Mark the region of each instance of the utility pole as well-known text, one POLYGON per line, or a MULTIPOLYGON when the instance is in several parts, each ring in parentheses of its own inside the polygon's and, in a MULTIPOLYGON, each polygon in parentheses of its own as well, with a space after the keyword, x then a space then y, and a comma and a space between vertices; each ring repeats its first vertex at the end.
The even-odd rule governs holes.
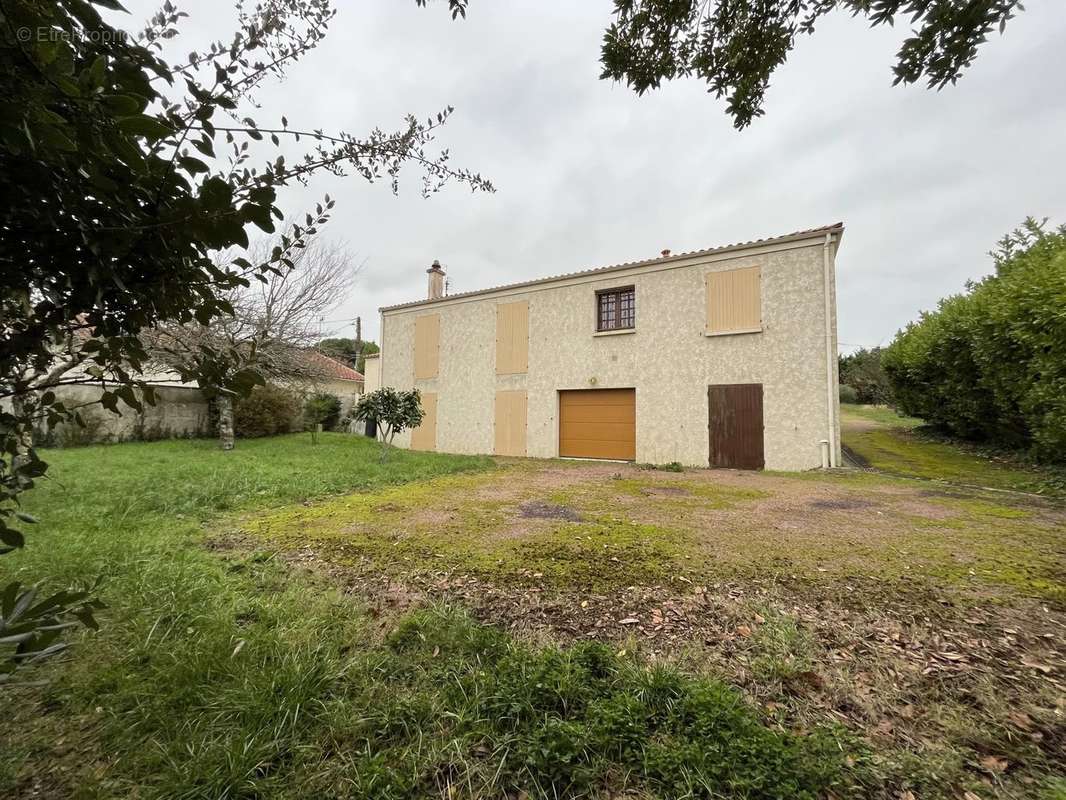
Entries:
POLYGON ((363 344, 361 332, 361 317, 356 315, 355 322, 354 357, 353 367, 358 369, 362 355, 363 348, 363 344))

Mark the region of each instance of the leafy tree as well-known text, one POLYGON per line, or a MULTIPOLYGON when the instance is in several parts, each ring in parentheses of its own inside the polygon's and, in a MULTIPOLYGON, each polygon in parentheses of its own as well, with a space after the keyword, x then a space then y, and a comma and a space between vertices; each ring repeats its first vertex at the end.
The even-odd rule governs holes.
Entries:
POLYGON ((361 373, 365 371, 365 357, 374 354, 381 352, 378 344, 372 341, 367 341, 351 338, 326 338, 318 342, 317 347, 320 351, 331 357, 348 364, 361 373))
MULTIPOLYGON (((301 129, 284 117, 272 124, 259 124, 255 92, 317 46, 335 15, 328 0, 269 0, 250 9, 238 5, 238 27, 228 42, 217 41, 175 66, 162 59, 162 44, 176 37, 183 14, 168 0, 136 39, 104 22, 96 7, 121 10, 116 0, 5 0, 0 16, 0 310, 0 398, 9 401, 0 412, 0 553, 23 546, 17 500, 47 468, 32 449, 32 427, 42 418, 54 425, 77 415, 53 390, 68 383, 97 384, 102 405, 118 414, 119 402, 136 409, 155 398, 139 374, 147 357, 140 333, 161 323, 202 324, 232 312, 226 292, 293 267, 290 254, 328 218, 329 199, 287 234, 266 260, 255 263, 238 252, 249 245, 249 226, 272 234, 283 214, 277 203, 278 189, 323 172, 387 181, 395 192, 405 167, 419 169, 425 196, 452 180, 491 192, 487 179, 451 165, 446 151, 430 150, 436 132, 449 119, 450 107, 426 121, 410 116, 391 133, 376 127, 366 135, 301 129), (56 353, 72 340, 71 368, 54 373, 56 353), (277 151, 283 139, 302 149, 294 160, 277 151), (230 263, 217 264, 214 253, 238 247, 230 263)), ((244 393, 260 379, 253 372, 227 369, 234 354, 205 344, 193 370, 202 384, 244 393)), ((24 606, 27 590, 16 589, 12 608, 24 606)))
MULTIPOLYGON (((930 88, 941 88, 956 81, 973 62, 979 47, 995 29, 1001 32, 1024 4, 1019 0, 614 0, 613 19, 605 33, 601 50, 602 79, 622 80, 639 94, 660 87, 663 81, 693 76, 705 82, 715 97, 727 99, 727 110, 737 128, 744 128, 763 113, 763 104, 773 71, 785 62, 799 35, 813 33, 821 17, 839 9, 864 18, 873 26, 894 25, 897 20, 913 29, 897 53, 893 84, 910 84, 925 80, 930 88)), ((465 17, 470 0, 449 0, 452 17, 465 17)))
POLYGON ((340 399, 335 395, 323 392, 316 392, 307 398, 304 403, 304 418, 313 431, 315 426, 322 425, 324 430, 330 430, 338 424, 342 407, 340 399))
POLYGON ((1046 223, 1029 219, 1017 230, 1005 237, 991 254, 997 272, 969 286, 967 292, 944 299, 936 311, 926 313, 899 333, 881 359, 891 383, 897 405, 902 412, 921 418, 957 436, 1030 449, 1037 458, 1062 461, 1066 452, 1066 277, 1066 226, 1047 231, 1046 223))
POLYGON ((406 429, 419 426, 424 417, 419 390, 399 391, 388 387, 384 387, 375 391, 363 395, 358 402, 353 415, 356 420, 375 422, 378 436, 381 442, 391 444, 396 434, 406 429))
POLYGON ((323 353, 337 360, 348 364, 354 367, 356 354, 355 344, 355 340, 350 338, 331 337, 320 340, 316 345, 316 348, 323 353))
POLYGON ((868 404, 891 404, 891 385, 881 365, 881 347, 861 348, 850 354, 839 357, 840 384, 854 389, 855 398, 852 402, 868 404))
POLYGON ((1019 0, 772 0, 614 0, 614 20, 606 30, 601 51, 602 77, 624 82, 640 94, 676 78, 695 77, 707 83, 710 92, 727 100, 727 110, 737 128, 744 128, 763 113, 763 104, 773 71, 784 63, 800 34, 812 34, 819 20, 833 10, 844 10, 868 20, 872 26, 901 22, 912 27, 912 33, 901 45, 894 68, 894 84, 924 81, 938 89, 956 81, 973 61, 980 46, 997 27, 1001 32, 1022 4, 1019 0))
POLYGON ((365 373, 365 365, 367 356, 380 353, 380 348, 378 344, 372 341, 364 341, 359 351, 359 354, 355 369, 361 373, 365 373))

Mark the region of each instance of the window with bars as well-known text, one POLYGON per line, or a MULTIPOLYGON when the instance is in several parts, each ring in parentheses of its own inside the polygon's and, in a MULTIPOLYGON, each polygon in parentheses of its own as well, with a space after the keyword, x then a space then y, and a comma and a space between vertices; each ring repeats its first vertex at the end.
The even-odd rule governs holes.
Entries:
POLYGON ((597 291, 597 331, 605 331, 631 329, 635 327, 635 291, 633 286, 597 291))

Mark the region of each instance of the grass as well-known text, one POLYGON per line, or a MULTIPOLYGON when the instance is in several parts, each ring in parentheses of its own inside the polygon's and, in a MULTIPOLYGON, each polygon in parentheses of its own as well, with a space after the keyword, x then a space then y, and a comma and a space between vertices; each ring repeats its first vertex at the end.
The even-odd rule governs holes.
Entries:
POLYGON ((625 467, 568 466, 533 461, 508 463, 492 471, 446 476, 403 486, 389 486, 243 515, 234 526, 258 546, 310 555, 358 578, 386 575, 424 591, 458 574, 517 589, 533 587, 569 594, 617 592, 632 586, 668 585, 678 589, 725 580, 762 583, 778 575, 805 584, 817 595, 842 579, 876 580, 884 591, 909 594, 917 581, 961 594, 1023 594, 1063 603, 1066 599, 1058 532, 1060 517, 1013 496, 963 490, 933 490, 915 481, 864 472, 729 476, 702 470, 675 474, 625 467))
POLYGON ((626 790, 663 797, 816 798, 866 779, 866 750, 830 727, 800 732, 765 726, 740 694, 714 679, 688 678, 671 668, 649 668, 602 645, 533 648, 451 610, 431 609, 407 617, 383 640, 374 617, 357 601, 290 569, 268 550, 220 554, 207 549, 205 527, 217 527, 222 516, 303 504, 338 492, 379 490, 408 481, 463 480, 456 474, 492 469, 488 459, 395 451, 383 462, 373 442, 343 435, 322 435, 317 446, 302 435, 239 443, 237 451, 221 454, 209 441, 127 444, 48 452, 52 476, 29 494, 25 509, 43 520, 29 535, 26 550, 0 559, 0 581, 47 576, 57 585, 104 575, 102 632, 81 637, 63 658, 24 676, 32 682, 5 698, 4 725, 0 730, 0 796, 223 798, 306 797, 586 797, 626 790))
MULTIPOLYGON (((668 580, 684 568, 683 560, 694 552, 692 539, 674 519, 631 519, 628 505, 647 505, 649 482, 619 475, 592 482, 571 482, 564 488, 552 487, 545 495, 549 511, 539 519, 523 514, 523 501, 542 500, 540 489, 533 481, 540 467, 535 463, 512 463, 494 472, 443 477, 413 485, 386 487, 306 505, 297 505, 244 517, 239 530, 273 547, 290 550, 306 547, 332 562, 402 577, 421 570, 458 570, 488 578, 564 588, 581 586, 593 591, 609 591, 632 585, 668 580), (574 512, 554 519, 549 509, 574 512)), ((675 516, 696 509, 723 509, 765 496, 763 492, 679 479, 671 481, 670 490, 677 494, 655 499, 675 516)))
POLYGON ((1022 465, 1015 459, 980 452, 972 448, 934 437, 921 429, 922 420, 900 416, 887 407, 851 405, 841 405, 842 438, 845 445, 872 467, 897 475, 999 489, 1066 496, 1064 475, 1055 468, 1038 468, 1022 465))

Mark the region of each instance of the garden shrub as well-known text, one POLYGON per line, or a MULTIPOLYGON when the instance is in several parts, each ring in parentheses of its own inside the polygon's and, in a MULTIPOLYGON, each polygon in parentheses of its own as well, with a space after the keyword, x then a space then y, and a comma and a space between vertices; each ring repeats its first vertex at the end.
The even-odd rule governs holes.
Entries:
POLYGON ((234 411, 234 424, 236 436, 247 438, 252 438, 292 432, 296 428, 300 414, 300 405, 298 397, 290 391, 274 385, 255 387, 250 394, 236 401, 234 411))
POLYGON ((892 404, 892 386, 882 366, 881 360, 882 350, 878 347, 872 348, 860 348, 851 354, 839 356, 839 377, 840 383, 855 392, 856 400, 847 400, 841 395, 841 402, 850 402, 879 405, 892 404))
POLYGON ((891 382, 896 404, 901 412, 918 417, 957 436, 1008 446, 1029 448, 1033 455, 1044 460, 1062 460, 1066 451, 1066 310, 1066 225, 1050 232, 1031 218, 1022 227, 1003 239, 992 254, 997 272, 969 286, 966 293, 943 299, 937 311, 927 313, 899 333, 881 360, 891 382))
POLYGON ((305 421, 311 427, 318 424, 322 425, 324 430, 333 430, 339 423, 342 403, 336 395, 323 392, 319 392, 311 395, 305 400, 303 412, 305 421))
POLYGON ((854 387, 842 384, 839 387, 839 398, 841 403, 850 404, 856 404, 860 402, 858 392, 854 387))

